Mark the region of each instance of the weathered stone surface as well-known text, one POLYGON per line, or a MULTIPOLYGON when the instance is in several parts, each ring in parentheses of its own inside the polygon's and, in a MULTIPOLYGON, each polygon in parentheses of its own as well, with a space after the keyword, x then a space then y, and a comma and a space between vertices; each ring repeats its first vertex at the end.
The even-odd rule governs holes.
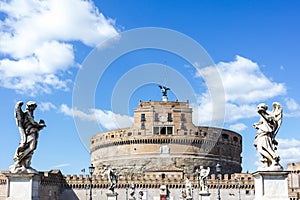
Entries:
POLYGON ((141 173, 151 170, 160 170, 160 169, 174 166, 178 168, 188 167, 192 171, 200 166, 210 167, 213 174, 214 172, 217 159, 223 167, 222 173, 230 173, 241 172, 242 137, 238 133, 231 131, 218 128, 209 127, 195 126, 192 121, 192 110, 189 106, 189 102, 156 102, 150 101, 148 102, 140 102, 139 107, 134 110, 134 123, 132 127, 113 130, 97 134, 92 137, 90 141, 91 158, 95 168, 95 174, 99 174, 111 167, 117 168, 118 173, 129 173, 130 170, 137 171, 141 173))
POLYGON ((288 172, 280 171, 260 171, 253 173, 255 185, 255 200, 287 200, 289 199, 288 192, 288 182, 287 180, 288 176, 288 172))
POLYGON ((107 200, 117 200, 118 199, 117 196, 118 198, 118 193, 114 192, 115 193, 109 193, 105 194, 107 195, 107 200))
POLYGON ((7 174, 3 174, 8 177, 8 193, 7 200, 40 200, 40 182, 41 178, 40 175, 33 173, 5 173, 7 174))

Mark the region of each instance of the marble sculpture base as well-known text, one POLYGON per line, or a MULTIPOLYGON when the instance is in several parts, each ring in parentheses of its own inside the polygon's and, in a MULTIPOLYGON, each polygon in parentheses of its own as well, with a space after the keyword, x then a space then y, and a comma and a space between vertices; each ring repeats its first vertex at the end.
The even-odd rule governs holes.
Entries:
POLYGON ((107 197, 107 200, 117 200, 118 193, 114 192, 115 193, 106 193, 107 197))
POLYGON ((255 199, 253 200, 289 200, 288 195, 288 182, 287 178, 288 176, 288 172, 284 171, 258 171, 254 173, 253 173, 255 184, 255 199))
POLYGON ((39 200, 40 198, 39 189, 41 177, 38 174, 34 173, 4 173, 4 174, 8 179, 8 195, 7 200, 39 200))
POLYGON ((199 194, 199 200, 209 200, 210 198, 210 193, 207 191, 200 191, 199 194))

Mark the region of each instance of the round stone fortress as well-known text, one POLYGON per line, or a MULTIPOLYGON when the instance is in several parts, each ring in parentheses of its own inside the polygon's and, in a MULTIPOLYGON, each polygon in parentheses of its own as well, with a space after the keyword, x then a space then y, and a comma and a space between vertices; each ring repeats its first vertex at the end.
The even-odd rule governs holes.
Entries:
POLYGON ((134 124, 130 127, 98 133, 91 138, 90 143, 91 160, 95 168, 95 174, 100 174, 110 168, 115 168, 120 174, 133 173, 133 169, 137 173, 164 173, 179 172, 194 173, 199 166, 210 167, 211 173, 215 173, 215 167, 218 162, 222 165, 222 173, 232 174, 241 172, 242 137, 238 133, 228 130, 213 127, 195 126, 192 121, 192 108, 189 107, 189 102, 168 101, 164 100, 160 101, 139 102, 139 106, 134 111, 134 124))

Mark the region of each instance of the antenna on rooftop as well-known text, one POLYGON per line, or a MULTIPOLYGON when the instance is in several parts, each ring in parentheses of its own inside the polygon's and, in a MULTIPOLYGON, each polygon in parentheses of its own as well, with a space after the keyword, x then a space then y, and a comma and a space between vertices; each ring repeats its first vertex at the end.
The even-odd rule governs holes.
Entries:
POLYGON ((167 68, 166 61, 164 61, 164 83, 163 83, 166 88, 166 82, 167 72, 167 68))
POLYGON ((162 92, 162 100, 163 102, 167 102, 168 101, 167 92, 167 91, 171 89, 167 87, 166 86, 166 73, 167 67, 166 69, 166 65, 165 63, 167 62, 164 62, 164 81, 163 86, 159 85, 160 88, 162 92))

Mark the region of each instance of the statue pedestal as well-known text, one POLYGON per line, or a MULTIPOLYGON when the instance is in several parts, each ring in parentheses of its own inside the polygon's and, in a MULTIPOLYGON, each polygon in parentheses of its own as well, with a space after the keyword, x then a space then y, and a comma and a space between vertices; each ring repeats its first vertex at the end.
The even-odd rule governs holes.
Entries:
POLYGON ((8 196, 7 200, 38 200, 40 199, 40 195, 39 191, 41 176, 35 173, 4 173, 4 174, 8 179, 8 196))
POLYGON ((258 171, 254 173, 253 173, 255 184, 255 200, 289 200, 288 195, 288 182, 287 178, 288 176, 288 172, 282 171, 258 171))
POLYGON ((106 193, 107 197, 107 200, 117 200, 118 193, 114 192, 115 193, 106 193))
POLYGON ((162 96, 162 100, 163 102, 167 102, 168 100, 167 96, 162 96))
POLYGON ((209 200, 210 198, 210 193, 206 191, 200 191, 199 194, 199 200, 209 200))

